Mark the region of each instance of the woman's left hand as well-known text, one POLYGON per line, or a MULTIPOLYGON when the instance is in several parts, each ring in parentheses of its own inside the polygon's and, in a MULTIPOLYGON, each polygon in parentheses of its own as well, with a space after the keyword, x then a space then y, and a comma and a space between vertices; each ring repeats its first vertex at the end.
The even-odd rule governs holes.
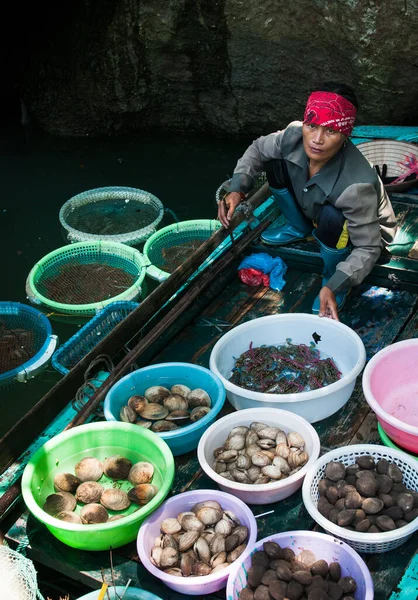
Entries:
POLYGON ((319 314, 320 317, 327 317, 339 321, 337 305, 335 295, 331 289, 325 286, 321 290, 319 294, 320 305, 319 314))

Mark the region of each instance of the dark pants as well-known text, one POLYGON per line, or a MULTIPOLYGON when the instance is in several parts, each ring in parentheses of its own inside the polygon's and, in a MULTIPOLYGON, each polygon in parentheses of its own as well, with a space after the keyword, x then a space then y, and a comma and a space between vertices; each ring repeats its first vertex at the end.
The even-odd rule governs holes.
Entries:
MULTIPOLYGON (((314 225, 316 226, 315 235, 326 247, 341 249, 349 245, 349 236, 347 228, 347 222, 341 210, 327 202, 320 208, 315 220, 314 225)), ((277 189, 287 188, 295 199, 294 190, 290 179, 285 161, 280 159, 265 163, 265 170, 270 187, 277 189)), ((295 204, 298 211, 306 218, 296 199, 295 204)))

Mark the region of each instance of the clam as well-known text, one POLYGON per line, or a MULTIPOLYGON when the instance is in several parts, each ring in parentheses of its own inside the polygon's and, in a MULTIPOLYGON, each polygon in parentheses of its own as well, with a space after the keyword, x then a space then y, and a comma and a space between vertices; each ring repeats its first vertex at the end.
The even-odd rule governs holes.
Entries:
POLYGON ((160 566, 164 569, 168 568, 173 567, 177 564, 179 557, 179 553, 175 548, 171 547, 167 547, 162 550, 160 557, 160 566))
POLYGON ((152 425, 152 422, 150 421, 142 420, 138 420, 136 423, 136 425, 144 427, 146 429, 150 429, 152 425))
POLYGON ((103 474, 103 465, 101 461, 94 457, 85 457, 80 461, 76 464, 74 469, 76 477, 82 482, 91 481, 98 481, 103 474))
POLYGON ((289 446, 289 447, 293 447, 303 449, 305 444, 305 442, 303 438, 298 432, 292 431, 287 434, 287 442, 289 446))
POLYGON ((80 480, 71 473, 58 473, 54 478, 54 487, 55 491, 68 492, 74 494, 77 488, 80 484, 80 480))
POLYGON ((191 510, 195 515, 201 508, 206 507, 210 507, 222 511, 222 507, 217 501, 211 500, 207 500, 198 503, 193 506, 191 510))
POLYGON ((210 506, 204 506, 196 511, 196 517, 206 525, 213 525, 217 523, 222 517, 222 510, 217 509, 210 506))
POLYGON ((177 429, 179 427, 178 426, 175 422, 163 419, 163 420, 154 421, 151 426, 151 430, 157 433, 160 433, 177 429))
POLYGON ((233 534, 238 536, 239 541, 239 545, 243 544, 248 538, 249 534, 249 530, 248 527, 242 525, 238 525, 232 532, 233 534))
POLYGON ((213 537, 210 543, 210 548, 212 553, 215 554, 225 551, 226 549, 225 543, 226 537, 225 535, 218 533, 213 536, 213 537))
POLYGON ((120 413, 120 419, 122 422, 131 423, 135 423, 137 419, 137 414, 130 406, 126 405, 121 408, 120 413))
POLYGON ((177 520, 178 520, 181 525, 182 523, 182 519, 186 516, 195 516, 193 512, 191 511, 184 511, 186 512, 182 512, 177 515, 177 520))
POLYGON ((189 420, 190 416, 189 412, 186 410, 173 410, 168 416, 167 414, 166 420, 181 425, 185 424, 185 422, 189 420))
POLYGON ((139 415, 141 411, 148 402, 148 401, 144 396, 140 395, 136 395, 130 397, 127 404, 129 408, 131 408, 135 413, 139 415))
POLYGON ((284 474, 289 474, 291 470, 291 468, 288 463, 283 457, 279 456, 275 456, 273 460, 272 465, 280 469, 281 473, 284 474))
POLYGON ((225 562, 218 564, 212 569, 211 573, 215 573, 224 569, 230 566, 230 563, 229 563, 225 561, 225 562))
POLYGON ((142 506, 146 504, 155 497, 158 492, 158 488, 152 484, 139 484, 133 488, 128 492, 128 496, 131 501, 142 506))
POLYGON ((282 476, 282 472, 278 466, 271 465, 267 465, 267 466, 262 467, 261 471, 263 475, 265 475, 271 479, 275 480, 279 480, 282 476))
POLYGON ((100 504, 96 503, 92 503, 86 505, 81 509, 80 514, 81 519, 84 524, 94 524, 103 523, 107 522, 109 516, 107 510, 100 504))
POLYGON ((276 456, 278 456, 286 460, 288 459, 290 453, 290 449, 287 444, 288 443, 279 443, 276 447, 275 452, 276 456))
POLYGON ((213 555, 210 560, 210 564, 213 568, 221 564, 226 563, 227 554, 224 550, 213 555))
POLYGON ((257 434, 256 431, 250 429, 247 433, 245 437, 245 442, 246 448, 247 448, 256 444, 258 440, 259 439, 257 434))
POLYGON ((212 568, 206 563, 202 561, 198 561, 193 565, 192 570, 192 574, 200 576, 204 576, 209 574, 212 570, 212 568))
POLYGON ((154 421, 163 420, 169 413, 169 409, 157 403, 148 403, 139 413, 142 418, 148 420, 154 421))
POLYGON ((200 388, 197 388, 190 391, 186 398, 187 399, 189 408, 204 407, 211 407, 211 399, 208 393, 204 390, 200 388))
POLYGON ((57 514, 56 517, 57 518, 61 520, 69 523, 78 524, 82 524, 82 520, 80 516, 77 513, 70 511, 65 510, 57 514))
POLYGON ((112 479, 116 480, 120 480, 127 479, 132 465, 131 461, 124 457, 119 455, 112 455, 104 460, 103 465, 103 469, 106 476, 112 479))
POLYGON ((233 527, 233 523, 229 520, 222 518, 215 526, 215 533, 217 533, 221 534, 225 536, 229 535, 232 531, 233 527))
POLYGON ((211 409, 208 407, 204 406, 200 406, 193 409, 190 414, 190 420, 191 422, 195 422, 201 419, 209 413, 211 409))
POLYGON ((203 537, 199 537, 193 546, 193 550, 200 560, 206 563, 210 562, 211 555, 211 551, 208 543, 203 537))
POLYGON ((287 445, 287 437, 284 431, 279 429, 275 439, 276 445, 282 444, 283 443, 287 445))
POLYGON ((203 522, 192 513, 191 515, 186 515, 182 518, 181 523, 181 527, 182 527, 184 531, 203 531, 204 527, 205 527, 203 522))
POLYGON ((117 514, 115 515, 113 515, 108 518, 108 522, 116 521, 124 518, 125 516, 126 515, 117 514))
POLYGON ((170 390, 162 386, 153 386, 144 391, 144 395, 148 402, 153 403, 162 404, 163 400, 170 394, 170 390))
POLYGON ((288 463, 291 468, 292 469, 303 466, 304 465, 308 462, 309 458, 308 454, 306 452, 302 451, 303 452, 291 452, 288 459, 288 463))
POLYGON ((274 446, 275 448, 275 441, 269 438, 264 438, 258 440, 257 445, 261 448, 267 450, 272 449, 274 446))
POLYGON ((245 454, 238 456, 236 462, 236 467, 239 469, 244 469, 246 470, 250 468, 252 464, 251 460, 249 456, 245 454))
POLYGON ((178 544, 174 535, 167 533, 163 534, 163 535, 161 547, 164 548, 171 547, 177 549, 178 549, 178 544))
POLYGON ((228 437, 224 445, 224 449, 227 450, 237 450, 237 451, 241 450, 245 448, 245 436, 241 434, 235 434, 235 435, 228 437))
POLYGON ((148 483, 152 480, 154 473, 154 468, 152 464, 148 462, 144 461, 140 461, 132 466, 129 472, 128 477, 129 482, 134 486, 144 483, 148 483))
POLYGON ((77 501, 85 504, 94 503, 98 503, 104 490, 102 485, 95 481, 88 482, 84 482, 77 487, 76 496, 77 501))
POLYGON ((182 535, 179 541, 178 546, 180 552, 184 552, 191 548, 199 538, 200 537, 200 533, 199 531, 191 530, 192 531, 188 531, 182 535))
POLYGON ((227 562, 230 563, 234 562, 243 553, 246 547, 246 544, 242 544, 238 546, 233 550, 227 554, 227 562))
POLYGON ((228 463, 236 460, 238 456, 238 451, 234 450, 227 450, 218 454, 216 458, 218 462, 228 463))
POLYGON ((107 488, 102 494, 100 499, 100 503, 106 508, 110 510, 119 511, 127 509, 130 506, 131 502, 126 492, 120 489, 116 488, 107 488))
POLYGON ((155 566, 159 568, 160 564, 161 556, 163 549, 161 546, 154 546, 151 550, 150 559, 151 563, 155 566))
POLYGON ((270 439, 275 442, 277 436, 280 430, 276 427, 270 427, 266 426, 268 427, 258 428, 257 430, 257 434, 260 439, 266 439, 266 438, 270 439))
POLYGON ((237 469, 233 469, 231 472, 233 479, 237 482, 246 484, 250 484, 252 482, 251 481, 248 477, 248 476, 244 470, 237 469))
POLYGON ((261 468, 268 465, 272 462, 269 458, 269 457, 264 454, 261 452, 255 452, 251 457, 252 464, 261 468))
POLYGON ((188 402, 182 395, 178 394, 171 394, 163 400, 163 404, 170 412, 180 410, 186 410, 188 407, 188 402))
POLYGON ((249 427, 245 426, 235 426, 230 432, 227 439, 229 439, 235 435, 243 435, 244 437, 248 434, 249 430, 249 427))
POLYGON ((187 396, 187 394, 191 392, 191 388, 185 385, 181 384, 174 384, 170 389, 171 394, 178 394, 184 397, 185 399, 187 396))
POLYGON ((183 576, 182 572, 180 568, 168 568, 164 570, 165 573, 170 575, 178 577, 182 577, 183 576))
POLYGON ((58 514, 64 511, 73 511, 76 506, 76 500, 74 496, 68 492, 58 492, 48 496, 43 506, 43 510, 49 514, 54 517, 58 514))
POLYGON ((174 534, 179 532, 183 529, 179 522, 177 518, 167 518, 162 521, 162 522, 160 526, 161 531, 166 534, 174 534))
POLYGON ((183 553, 180 560, 180 568, 183 576, 186 577, 190 576, 192 573, 193 564, 197 561, 196 560, 192 554, 188 553, 183 553))

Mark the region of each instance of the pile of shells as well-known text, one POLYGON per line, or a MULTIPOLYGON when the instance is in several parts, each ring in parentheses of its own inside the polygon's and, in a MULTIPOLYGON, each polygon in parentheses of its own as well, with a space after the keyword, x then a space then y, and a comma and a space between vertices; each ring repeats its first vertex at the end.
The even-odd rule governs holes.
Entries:
POLYGON ((329 564, 324 560, 317 560, 314 554, 309 550, 303 550, 297 557, 291 548, 283 548, 275 542, 269 541, 263 544, 263 550, 252 553, 251 560, 251 566, 248 570, 247 586, 240 591, 239 600, 338 600, 342 597, 346 600, 353 600, 357 587, 355 579, 349 576, 342 577, 341 566, 337 561, 329 564))
POLYGON ((309 461, 309 456, 305 450, 305 441, 299 433, 292 431, 287 434, 277 427, 272 427, 260 422, 253 422, 248 426, 238 426, 233 428, 229 434, 223 446, 214 450, 214 456, 215 460, 212 467, 216 473, 229 480, 245 484, 267 484, 287 478, 301 469, 309 461))
POLYGON ((93 456, 85 457, 75 465, 74 473, 57 473, 54 478, 54 485, 55 493, 48 496, 43 506, 43 510, 57 519, 76 524, 95 524, 118 520, 127 515, 120 514, 129 508, 132 502, 141 506, 148 503, 158 492, 158 488, 151 483, 154 475, 154 468, 151 463, 143 461, 134 464, 125 457, 118 455, 112 455, 102 462, 93 456), (120 483, 127 480, 133 486, 126 492, 120 488, 120 483), (112 487, 106 487, 111 479, 112 487), (79 513, 74 511, 81 506, 79 513), (117 514, 110 515, 109 510, 117 514))
POLYGON ((197 421, 210 412, 212 403, 209 394, 201 388, 192 389, 182 384, 175 384, 169 389, 163 386, 153 386, 144 391, 144 395, 136 395, 129 398, 127 405, 123 406, 120 412, 121 421, 139 425, 158 433, 170 431, 197 421))
POLYGON ((239 557, 246 548, 249 532, 247 527, 242 525, 237 517, 232 511, 224 510, 218 502, 211 500, 196 504, 188 511, 180 513, 177 517, 169 518, 162 521, 160 527, 161 534, 155 540, 155 544, 151 551, 150 560, 154 565, 168 574, 179 577, 202 576, 217 572, 227 567, 239 557))
POLYGON ((333 523, 346 529, 364 533, 376 533, 394 530, 402 527, 418 517, 418 492, 407 488, 403 481, 403 474, 400 468, 395 464, 383 459, 376 461, 372 455, 364 455, 356 458, 355 463, 347 466, 340 462, 331 462, 326 465, 324 478, 319 481, 318 488, 319 495, 318 510, 322 515, 333 523))

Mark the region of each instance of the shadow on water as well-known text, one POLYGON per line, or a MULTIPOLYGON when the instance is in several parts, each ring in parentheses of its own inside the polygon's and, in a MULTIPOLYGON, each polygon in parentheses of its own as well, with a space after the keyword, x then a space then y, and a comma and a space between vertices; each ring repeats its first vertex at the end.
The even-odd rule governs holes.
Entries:
MULTIPOLYGON (((16 125, 3 132, 0 142, 0 157, 2 176, 2 188, 0 198, 0 255, 2 259, 1 300, 26 302, 25 281, 33 265, 45 255, 65 243, 65 236, 58 217, 61 206, 72 196, 86 190, 106 186, 131 186, 151 192, 161 200, 164 206, 174 212, 180 220, 204 218, 214 218, 216 214, 215 192, 221 183, 231 176, 234 166, 250 140, 217 140, 197 138, 149 136, 95 139, 91 138, 57 138, 28 127, 16 125)), ((28 384, 14 385, 10 388, 0 389, 0 398, 8 404, 0 426, 0 437, 61 377, 50 368, 28 384)), ((52 326, 62 343, 74 334, 79 326, 70 319, 52 320, 52 326)), ((145 287, 152 290, 153 283, 149 282, 145 287)), ((172 222, 168 216, 163 224, 172 222)))

